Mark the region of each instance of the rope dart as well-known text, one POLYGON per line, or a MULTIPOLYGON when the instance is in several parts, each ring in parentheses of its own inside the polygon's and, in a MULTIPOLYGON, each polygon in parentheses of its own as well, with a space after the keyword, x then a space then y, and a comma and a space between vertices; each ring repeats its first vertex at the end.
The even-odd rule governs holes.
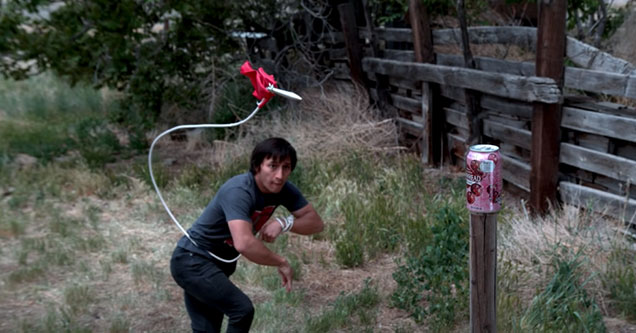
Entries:
MULTIPOLYGON (((196 246, 198 246, 178 221, 169 208, 164 199, 155 180, 152 168, 152 156, 153 148, 160 138, 167 134, 180 129, 207 128, 226 128, 238 126, 246 122, 254 116, 275 94, 294 100, 299 101, 303 99, 298 95, 292 92, 276 88, 273 76, 266 74, 262 68, 259 68, 257 72, 250 67, 248 62, 245 62, 241 68, 241 73, 249 77, 255 88, 253 95, 260 100, 256 107, 250 115, 244 119, 234 123, 218 124, 204 124, 182 125, 171 128, 158 135, 153 141, 150 147, 148 155, 148 165, 150 177, 155 190, 160 200, 171 219, 186 237, 196 246)), ((241 256, 241 254, 232 259, 223 259, 208 251, 213 258, 226 263, 231 263, 237 261, 241 256)))

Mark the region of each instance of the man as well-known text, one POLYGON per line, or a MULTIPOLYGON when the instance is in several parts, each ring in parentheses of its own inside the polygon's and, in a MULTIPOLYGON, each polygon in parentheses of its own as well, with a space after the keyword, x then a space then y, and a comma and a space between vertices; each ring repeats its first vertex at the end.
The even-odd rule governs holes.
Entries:
POLYGON ((227 332, 248 332, 255 312, 249 298, 228 279, 234 271, 239 253, 252 262, 263 265, 276 266, 281 277, 283 286, 289 291, 292 286, 293 272, 287 260, 267 248, 261 241, 272 242, 284 231, 291 231, 298 234, 309 235, 323 231, 323 220, 295 186, 287 180, 296 165, 296 150, 283 138, 271 138, 258 143, 252 152, 249 172, 233 177, 223 185, 188 232, 189 237, 185 236, 178 241, 171 260, 171 273, 177 284, 183 288, 186 308, 190 317, 193 332, 220 332, 224 313, 229 319, 227 332), (282 205, 293 214, 286 218, 270 218, 278 205, 282 205), (260 231, 259 237, 254 236, 260 231))

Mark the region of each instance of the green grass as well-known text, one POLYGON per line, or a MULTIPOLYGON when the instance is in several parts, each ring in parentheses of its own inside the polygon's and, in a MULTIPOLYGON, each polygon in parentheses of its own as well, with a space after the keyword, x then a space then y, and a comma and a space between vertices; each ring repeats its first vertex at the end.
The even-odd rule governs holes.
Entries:
POLYGON ((587 281, 581 274, 582 259, 576 254, 571 254, 567 248, 557 248, 553 258, 552 267, 555 272, 545 289, 535 297, 519 323, 524 331, 559 332, 605 332, 606 330, 601 311, 593 298, 589 296, 584 287, 587 281))
POLYGON ((100 160, 111 156, 94 153, 98 151, 111 154, 117 152, 118 143, 109 129, 105 127, 107 123, 106 114, 116 109, 116 103, 103 97, 101 93, 88 87, 72 87, 49 74, 42 74, 24 81, 0 80, 0 116, 3 112, 6 116, 0 117, 0 154, 11 157, 21 154, 30 155, 45 163, 65 154, 70 150, 79 149, 88 164, 92 166, 102 166, 104 161, 100 160), (104 147, 113 147, 105 150, 104 147))
POLYGON ((83 284, 73 284, 65 289, 63 293, 64 297, 65 304, 69 307, 71 313, 75 314, 79 314, 87 311, 89 306, 95 301, 95 292, 93 288, 89 285, 83 284))
POLYGON ((608 289, 610 293, 610 298, 614 306, 622 316, 632 321, 636 321, 636 260, 633 253, 625 248, 618 247, 612 251, 603 280, 604 287, 608 289))
POLYGON ((380 301, 380 297, 378 293, 377 288, 372 286, 370 280, 366 280, 363 287, 359 292, 349 294, 341 293, 331 306, 324 310, 321 314, 314 316, 308 318, 304 332, 315 333, 330 332, 356 325, 356 330, 365 329, 372 329, 376 319, 376 315, 373 311, 380 301))

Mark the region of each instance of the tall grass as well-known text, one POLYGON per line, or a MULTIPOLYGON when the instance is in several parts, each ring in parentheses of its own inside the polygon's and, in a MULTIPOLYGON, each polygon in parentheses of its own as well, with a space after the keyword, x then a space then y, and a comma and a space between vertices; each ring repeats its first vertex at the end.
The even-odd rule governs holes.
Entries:
POLYGON ((105 97, 103 93, 87 87, 77 86, 72 87, 50 74, 42 74, 23 81, 4 80, 0 81, 0 154, 12 157, 20 153, 35 157, 44 162, 48 162, 77 148, 90 166, 100 166, 112 159, 112 154, 120 152, 119 142, 107 125, 107 114, 115 111, 118 107, 115 99, 105 97))
POLYGON ((606 330, 601 312, 594 299, 590 297, 584 288, 589 279, 581 275, 582 260, 578 254, 572 254, 566 247, 557 247, 553 256, 552 268, 555 272, 543 291, 536 296, 521 319, 520 326, 525 331, 558 332, 605 332, 606 330))

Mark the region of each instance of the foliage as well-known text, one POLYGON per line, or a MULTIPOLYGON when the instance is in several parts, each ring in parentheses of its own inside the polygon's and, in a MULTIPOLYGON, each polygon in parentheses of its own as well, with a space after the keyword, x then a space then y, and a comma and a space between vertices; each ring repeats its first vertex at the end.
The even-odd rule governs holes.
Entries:
POLYGON ((108 127, 104 126, 103 121, 96 118, 88 118, 81 121, 76 127, 75 132, 77 139, 77 148, 89 167, 94 168, 98 168, 103 167, 106 163, 115 161, 115 155, 121 151, 122 147, 114 133, 108 127))
POLYGON ((186 2, 176 1, 154 2, 92 0, 83 2, 71 1, 32 1, 9 2, 3 9, 0 26, 0 30, 6 38, 0 46, 0 52, 5 56, 0 68, 4 74, 19 79, 49 69, 73 83, 81 81, 89 82, 96 87, 108 86, 128 93, 128 100, 123 104, 128 112, 139 115, 143 120, 154 120, 164 104, 174 104, 191 108, 199 106, 203 81, 209 73, 209 67, 224 63, 216 56, 237 49, 239 45, 237 40, 232 39, 228 31, 234 23, 226 18, 232 17, 236 7, 232 2, 186 2))
POLYGON ((581 272, 582 262, 578 255, 571 256, 567 247, 556 248, 557 253, 553 257, 552 266, 556 272, 544 290, 533 299, 532 303, 522 318, 520 323, 523 328, 529 331, 554 332, 605 332, 606 330, 601 312, 593 299, 589 296, 584 288, 586 281, 581 281, 581 272))
MULTIPOLYGON (((406 16, 409 0, 368 0, 370 15, 374 18, 376 26, 392 26, 404 24, 409 21, 406 16)), ((431 17, 442 16, 456 15, 457 7, 456 9, 457 2, 454 0, 419 0, 421 1, 431 17)), ((483 11, 487 5, 487 1, 483 0, 467 1, 465 5, 469 19, 476 17, 483 11)))
MULTIPOLYGON (((469 272, 467 267, 469 238, 467 220, 465 209, 459 204, 438 199, 432 203, 430 213, 430 229, 431 239, 417 247, 413 244, 403 264, 397 269, 393 276, 397 283, 397 287, 392 296, 393 304, 410 312, 418 322, 428 318, 434 327, 439 328, 452 326, 458 315, 466 310, 469 288, 468 284, 469 272), (426 297, 427 307, 422 301, 426 297)), ((464 200, 458 200, 462 205, 464 200)))
MULTIPOLYGON (((108 87, 126 93, 120 108, 111 114, 111 119, 115 122, 127 125, 133 135, 131 143, 141 149, 146 148, 138 129, 147 129, 165 111, 176 115, 167 121, 175 124, 185 113, 204 121, 212 103, 216 103, 216 89, 222 90, 226 79, 234 77, 245 58, 243 54, 245 38, 239 37, 239 32, 257 32, 283 39, 296 41, 305 25, 291 23, 303 19, 306 14, 298 2, 290 0, 236 1, 118 1, 98 0, 82 1, 26 0, 8 2, 0 7, 0 34, 4 37, 0 43, 0 72, 6 77, 21 79, 49 70, 73 83, 85 82, 95 87, 108 87)), ((320 1, 305 4, 306 8, 316 9, 315 15, 319 17, 326 9, 320 1)), ((290 50, 287 61, 295 61, 292 51, 299 47, 296 43, 290 50)), ((299 58, 309 53, 298 52, 299 58)), ((244 96, 250 96, 249 92, 241 91, 244 96)), ((246 80, 240 83, 249 88, 246 80)), ((229 118, 227 113, 220 118, 229 118)))

